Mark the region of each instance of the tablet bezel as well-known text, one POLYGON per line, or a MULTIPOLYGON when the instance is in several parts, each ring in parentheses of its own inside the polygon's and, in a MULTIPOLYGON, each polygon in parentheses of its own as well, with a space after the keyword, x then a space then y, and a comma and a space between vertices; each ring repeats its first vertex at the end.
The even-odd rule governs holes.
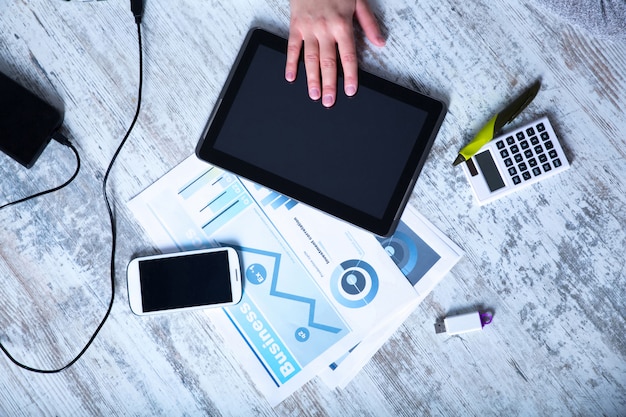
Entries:
MULTIPOLYGON (((386 202, 386 209, 382 217, 373 216, 358 208, 351 206, 305 187, 288 179, 258 167, 236 157, 218 150, 214 146, 230 109, 237 97, 238 91, 257 48, 262 45, 286 55, 287 40, 260 28, 254 28, 249 31, 211 115, 204 133, 196 148, 196 155, 200 159, 274 190, 289 197, 351 223, 380 236, 388 236, 392 234, 411 195, 415 183, 428 155, 446 113, 446 107, 443 102, 401 86, 359 69, 359 85, 382 93, 424 111, 426 115, 424 123, 390 199, 386 202)), ((303 99, 309 100, 303 91, 303 99)), ((341 85, 341 74, 338 81, 341 85)))

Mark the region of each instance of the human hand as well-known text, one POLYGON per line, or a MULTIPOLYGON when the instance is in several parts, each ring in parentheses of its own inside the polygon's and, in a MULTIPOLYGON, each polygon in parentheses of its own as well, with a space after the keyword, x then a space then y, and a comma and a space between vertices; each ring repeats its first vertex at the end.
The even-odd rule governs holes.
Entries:
POLYGON ((337 91, 337 47, 343 68, 344 78, 344 91, 347 96, 354 96, 358 87, 358 65, 354 35, 353 18, 356 18, 370 42, 378 46, 384 46, 385 42, 376 19, 366 0, 291 0, 291 17, 285 73, 286 80, 292 83, 296 78, 300 53, 304 42, 304 62, 307 78, 308 92, 311 99, 315 100, 322 99, 322 104, 326 107, 330 107, 335 103, 337 91))

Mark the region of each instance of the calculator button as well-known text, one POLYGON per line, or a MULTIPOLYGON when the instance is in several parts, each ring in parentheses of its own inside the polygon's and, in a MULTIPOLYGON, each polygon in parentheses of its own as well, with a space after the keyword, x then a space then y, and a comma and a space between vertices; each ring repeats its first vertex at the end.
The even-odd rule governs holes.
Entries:
POLYGON ((507 150, 506 149, 502 149, 504 150, 501 150, 500 155, 501 153, 502 158, 506 158, 509 154, 507 150))
POLYGON ((516 162, 518 163, 522 161, 523 160, 523 156, 521 154, 517 153, 514 157, 515 161, 516 162))
POLYGON ((517 145, 514 145, 510 147, 511 152, 514 154, 519 152, 519 149, 517 145))
POLYGON ((531 174, 527 171, 524 171, 522 175, 524 180, 529 180, 531 178, 531 174))
POLYGON ((559 158, 557 158, 552 161, 552 162, 555 167, 556 168, 560 167, 562 164, 559 158))
POLYGON ((538 123, 536 127, 539 132, 543 132, 545 129, 545 127, 543 123, 538 123))
POLYGON ((528 160, 528 165, 529 163, 530 167, 534 167, 538 164, 537 163, 536 159, 532 158, 528 160))
POLYGON ((531 158, 534 155, 532 151, 531 150, 527 150, 524 152, 524 156, 527 158, 531 158))
POLYGON ((538 154, 542 153, 543 151, 543 149, 541 145, 538 145, 534 147, 535 153, 538 154))
POLYGON ((513 161, 510 159, 512 158, 508 158, 504 160, 505 166, 508 167, 509 167, 513 165, 513 161))
POLYGON ((548 159, 546 155, 544 154, 540 154, 538 157, 540 162, 543 163, 547 162, 547 158, 548 159))
POLYGON ((512 177, 513 183, 516 185, 521 183, 521 181, 520 177, 516 175, 517 176, 512 177))
POLYGON ((559 155, 557 154, 556 150, 552 149, 553 150, 550 150, 548 154, 549 154, 550 158, 554 159, 555 158, 559 155))
POLYGON ((530 128, 526 129, 526 132, 528 136, 533 136, 535 133, 533 128, 532 127, 528 127, 530 128))
POLYGON ((510 145, 514 143, 515 143, 514 137, 510 136, 506 138, 508 145, 510 145))
POLYGON ((499 149, 503 149, 505 146, 503 141, 501 140, 497 142, 497 148, 499 149))
POLYGON ((543 132, 542 134, 541 132, 541 137, 544 141, 548 139, 549 139, 549 134, 547 132, 543 132))
POLYGON ((523 162, 518 165, 518 169, 523 172, 524 171, 526 171, 528 169, 526 164, 523 162))
POLYGON ((532 144, 533 145, 537 145, 539 143, 539 139, 536 137, 538 136, 534 136, 530 138, 530 140, 532 144))
POLYGON ((542 165, 544 171, 546 171, 546 172, 551 170, 551 165, 548 163, 546 163, 542 165))
POLYGON ((525 137, 523 132, 521 131, 516 134, 517 139, 520 140, 524 139, 524 137, 525 137))
POLYGON ((521 142, 520 145, 522 149, 528 149, 529 145, 527 141, 525 140, 521 142))
POLYGON ((548 141, 544 144, 546 148, 547 149, 549 150, 554 148, 554 146, 552 142, 553 141, 548 141))
POLYGON ((537 176, 541 174, 541 171, 539 167, 534 167, 532 171, 535 176, 537 176))
POLYGON ((512 176, 516 174, 517 172, 515 168, 516 167, 510 167, 508 170, 509 174, 512 176))

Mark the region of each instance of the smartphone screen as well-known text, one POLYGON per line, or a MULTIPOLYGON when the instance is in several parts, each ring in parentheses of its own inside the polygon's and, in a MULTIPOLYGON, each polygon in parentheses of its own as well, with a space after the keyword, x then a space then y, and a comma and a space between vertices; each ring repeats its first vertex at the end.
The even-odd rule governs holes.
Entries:
POLYGON ((222 250, 209 252, 167 257, 150 257, 138 260, 139 279, 141 295, 141 302, 144 313, 227 303, 235 302, 231 285, 231 269, 229 261, 229 252, 222 250))

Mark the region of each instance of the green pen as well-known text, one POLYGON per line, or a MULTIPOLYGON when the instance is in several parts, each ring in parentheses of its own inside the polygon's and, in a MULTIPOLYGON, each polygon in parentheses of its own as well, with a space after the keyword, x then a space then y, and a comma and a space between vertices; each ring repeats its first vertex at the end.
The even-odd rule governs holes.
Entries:
POLYGON ((517 98, 502 111, 495 115, 477 134, 472 141, 460 150, 459 154, 453 163, 453 167, 468 160, 477 153, 480 148, 493 139, 502 128, 520 114, 523 109, 527 107, 537 94, 541 85, 540 81, 536 81, 530 88, 517 98))

